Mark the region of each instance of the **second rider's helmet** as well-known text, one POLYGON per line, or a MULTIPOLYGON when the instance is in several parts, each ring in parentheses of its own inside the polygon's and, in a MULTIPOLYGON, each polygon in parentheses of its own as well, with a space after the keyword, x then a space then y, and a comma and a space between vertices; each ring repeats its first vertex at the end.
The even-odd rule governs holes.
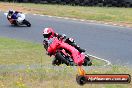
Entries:
POLYGON ((8 12, 8 16, 12 16, 14 12, 13 10, 9 10, 8 12))

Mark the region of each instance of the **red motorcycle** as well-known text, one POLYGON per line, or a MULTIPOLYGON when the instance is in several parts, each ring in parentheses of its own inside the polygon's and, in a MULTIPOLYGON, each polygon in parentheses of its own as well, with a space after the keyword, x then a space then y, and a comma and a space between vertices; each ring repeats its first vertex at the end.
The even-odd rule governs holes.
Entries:
POLYGON ((66 64, 68 66, 75 66, 77 65, 82 66, 80 65, 88 66, 92 65, 91 58, 90 60, 89 56, 84 53, 80 53, 76 48, 72 46, 67 43, 64 42, 63 39, 58 39, 59 38, 55 37, 53 39, 52 37, 52 42, 50 42, 49 46, 48 43, 45 39, 43 43, 44 44, 44 48, 47 50, 47 54, 51 56, 54 55, 55 57, 55 58, 52 63, 54 65, 66 64))

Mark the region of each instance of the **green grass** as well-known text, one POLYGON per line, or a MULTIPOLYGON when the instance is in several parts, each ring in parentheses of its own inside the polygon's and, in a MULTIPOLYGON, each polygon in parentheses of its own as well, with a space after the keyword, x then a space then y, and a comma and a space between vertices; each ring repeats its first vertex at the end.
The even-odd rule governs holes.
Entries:
MULTIPOLYGON (((78 85, 76 82, 76 74, 78 74, 77 69, 75 68, 69 67, 65 67, 61 66, 63 67, 56 67, 43 69, 39 69, 31 70, 28 66, 26 70, 21 71, 5 72, 1 72, 0 75, 0 88, 63 88, 61 87, 66 88, 85 88, 130 88, 132 87, 132 83, 128 84, 86 84, 83 86, 78 85)), ((109 67, 101 68, 99 66, 97 69, 97 67, 90 70, 86 67, 85 66, 85 70, 87 71, 87 74, 111 74, 109 73, 118 74, 128 74, 132 75, 132 70, 127 68, 128 67, 118 66, 113 66, 109 67)))
POLYGON ((40 4, 24 3, 18 4, 18 3, 14 5, 19 6, 21 6, 25 8, 28 8, 29 11, 36 13, 47 15, 59 16, 66 17, 76 18, 90 20, 105 21, 122 22, 128 22, 132 23, 132 8, 123 8, 109 7, 111 8, 105 7, 92 7, 76 6, 60 5, 54 5, 40 4))
POLYGON ((4 38, 0 38, 0 62, 1 66, 3 64, 11 65, 16 64, 24 64, 28 65, 33 64, 40 64, 41 62, 45 64, 51 63, 50 62, 51 59, 46 55, 45 56, 45 52, 42 45, 40 44, 29 43, 27 42, 22 41, 18 41, 11 39, 4 38), (43 61, 44 59, 44 63, 43 61))

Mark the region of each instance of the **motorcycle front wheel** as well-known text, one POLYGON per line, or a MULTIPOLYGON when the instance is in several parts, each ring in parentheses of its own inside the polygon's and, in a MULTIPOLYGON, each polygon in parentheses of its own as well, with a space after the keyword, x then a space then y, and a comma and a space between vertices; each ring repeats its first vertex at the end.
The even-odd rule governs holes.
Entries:
POLYGON ((65 58, 63 53, 59 52, 56 53, 56 58, 58 58, 61 62, 66 64, 68 66, 74 66, 74 63, 69 62, 71 61, 66 60, 66 58, 65 58))
POLYGON ((52 65, 57 66, 61 65, 62 63, 58 58, 54 58, 52 62, 52 65))

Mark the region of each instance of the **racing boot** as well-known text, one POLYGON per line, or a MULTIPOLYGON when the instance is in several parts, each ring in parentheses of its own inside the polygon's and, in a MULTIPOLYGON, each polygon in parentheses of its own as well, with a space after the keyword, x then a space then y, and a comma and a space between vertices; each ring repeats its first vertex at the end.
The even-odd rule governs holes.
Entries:
POLYGON ((83 49, 79 47, 75 48, 81 53, 81 52, 85 52, 85 49, 83 49))
POLYGON ((86 50, 79 47, 78 45, 74 44, 74 47, 81 53, 86 51, 86 50))
POLYGON ((74 40, 66 39, 66 41, 65 42, 74 47, 81 53, 81 52, 85 52, 86 50, 81 48, 76 44, 74 40))

